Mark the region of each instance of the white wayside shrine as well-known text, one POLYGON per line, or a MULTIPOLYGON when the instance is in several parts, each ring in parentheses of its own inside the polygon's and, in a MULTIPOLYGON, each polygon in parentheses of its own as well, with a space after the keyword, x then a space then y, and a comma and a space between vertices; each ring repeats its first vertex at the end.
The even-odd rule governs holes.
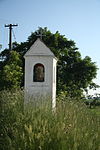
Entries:
POLYGON ((52 101, 52 107, 55 107, 56 105, 56 69, 57 59, 51 51, 43 42, 43 41, 38 38, 26 53, 24 56, 25 60, 25 93, 27 96, 28 97, 33 97, 33 99, 35 98, 46 97, 51 99, 52 101))

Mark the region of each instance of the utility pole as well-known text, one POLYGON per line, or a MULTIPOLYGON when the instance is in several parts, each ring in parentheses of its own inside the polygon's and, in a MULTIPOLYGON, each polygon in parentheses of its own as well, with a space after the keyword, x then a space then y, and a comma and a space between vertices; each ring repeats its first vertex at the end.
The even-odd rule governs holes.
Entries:
POLYGON ((7 24, 9 25, 5 25, 5 27, 9 27, 9 50, 13 49, 12 48, 12 27, 18 26, 18 24, 7 24))
POLYGON ((0 51, 2 47, 2 44, 0 44, 0 51))

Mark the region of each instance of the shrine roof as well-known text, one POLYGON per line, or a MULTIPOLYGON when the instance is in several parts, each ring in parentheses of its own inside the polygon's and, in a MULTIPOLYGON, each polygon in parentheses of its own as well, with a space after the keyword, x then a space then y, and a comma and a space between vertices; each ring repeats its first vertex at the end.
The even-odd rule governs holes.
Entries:
POLYGON ((26 53, 24 56, 24 57, 27 56, 51 56, 55 57, 53 53, 44 43, 39 37, 30 48, 26 53))

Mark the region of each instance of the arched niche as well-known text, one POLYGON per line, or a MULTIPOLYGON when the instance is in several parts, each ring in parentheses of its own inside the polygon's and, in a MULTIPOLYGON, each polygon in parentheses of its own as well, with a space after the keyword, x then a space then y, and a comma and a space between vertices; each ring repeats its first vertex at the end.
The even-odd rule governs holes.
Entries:
POLYGON ((33 72, 33 82, 44 82, 45 73, 45 69, 43 64, 39 63, 38 63, 34 65, 33 72))

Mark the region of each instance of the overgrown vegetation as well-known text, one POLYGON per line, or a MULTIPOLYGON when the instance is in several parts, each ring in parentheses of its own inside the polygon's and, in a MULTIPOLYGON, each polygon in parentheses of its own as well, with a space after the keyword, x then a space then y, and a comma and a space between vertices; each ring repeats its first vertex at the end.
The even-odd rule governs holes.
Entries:
POLYGON ((57 100, 57 104, 56 111, 52 111, 52 110, 49 104, 49 100, 42 100, 36 101, 32 103, 31 102, 24 107, 23 106, 23 99, 24 101, 23 92, 21 91, 15 91, 17 92, 11 91, 2 91, 0 94, 0 150, 100 150, 100 116, 92 112, 92 114, 85 104, 75 100, 69 99, 65 97, 59 97, 57 100))
POLYGON ((82 59, 81 55, 76 46, 75 42, 67 39, 64 35, 61 35, 58 31, 54 34, 46 28, 40 28, 29 36, 27 41, 19 44, 15 42, 13 45, 12 52, 6 49, 0 53, 0 150, 100 150, 100 129, 99 125, 100 121, 100 112, 99 108, 96 114, 95 109, 91 109, 91 112, 82 101, 80 103, 80 97, 83 98, 83 90, 87 91, 87 87, 92 88, 97 88, 98 86, 91 81, 96 77, 97 68, 96 63, 92 62, 91 58, 87 56, 83 59, 82 59), (58 97, 56 110, 51 110, 50 99, 37 99, 33 102, 28 102, 30 103, 24 106, 24 93, 20 90, 16 90, 24 86, 24 61, 23 56, 34 42, 37 38, 37 34, 42 31, 44 35, 43 40, 46 45, 50 48, 58 59, 57 74, 57 93, 58 97))

